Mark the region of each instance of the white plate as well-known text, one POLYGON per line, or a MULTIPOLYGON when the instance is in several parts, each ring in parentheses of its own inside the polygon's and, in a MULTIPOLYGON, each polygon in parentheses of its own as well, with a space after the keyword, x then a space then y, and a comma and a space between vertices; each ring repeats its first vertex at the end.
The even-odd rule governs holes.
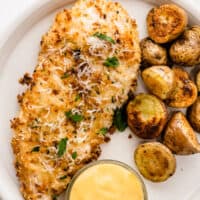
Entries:
MULTIPOLYGON (((13 26, 18 27, 11 31, 11 34, 0 51, 0 95, 1 93, 0 102, 0 195, 3 200, 22 200, 17 179, 15 175, 15 170, 13 166, 13 156, 10 144, 12 133, 9 120, 13 118, 19 109, 16 96, 24 90, 24 88, 18 84, 18 80, 26 72, 32 72, 36 63, 39 49, 39 44, 41 37, 48 29, 52 22, 56 12, 56 9, 66 7, 71 7, 72 5, 69 0, 57 0, 55 1, 49 0, 44 1, 32 8, 13 26)), ((149 200, 195 200, 200 199, 200 154, 189 156, 177 156, 177 169, 175 175, 163 183, 155 183, 145 180, 149 196, 149 200)), ((116 133, 112 138, 111 142, 102 146, 103 152, 100 158, 106 158, 120 160, 136 168, 133 162, 132 154, 135 147, 141 140, 135 137, 131 141, 128 137, 130 130, 127 129, 125 133, 116 133)), ((157 4, 170 1, 121 0, 120 1, 133 17, 136 18, 139 27, 140 37, 143 38, 146 34, 146 26, 145 19, 148 11, 153 5, 152 1, 157 4)), ((186 3, 181 5, 188 11, 190 18, 190 24, 200 24, 200 12, 185 1, 186 3), (196 14, 195 18, 191 13, 196 14)), ((138 90, 142 90, 140 86, 138 90)))

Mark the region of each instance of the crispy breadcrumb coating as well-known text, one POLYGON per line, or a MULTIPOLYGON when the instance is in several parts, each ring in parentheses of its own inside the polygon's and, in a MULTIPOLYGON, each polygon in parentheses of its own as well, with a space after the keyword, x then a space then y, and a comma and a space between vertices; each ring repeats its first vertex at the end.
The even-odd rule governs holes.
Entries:
POLYGON ((89 162, 98 158, 100 154, 100 144, 104 143, 107 131, 112 125, 114 112, 116 108, 121 107, 128 98, 128 94, 130 90, 134 90, 140 61, 140 55, 139 42, 136 23, 129 16, 119 3, 103 0, 79 0, 71 10, 65 10, 58 13, 52 26, 48 32, 42 38, 41 45, 41 49, 39 54, 38 63, 32 76, 27 75, 20 82, 29 85, 27 90, 23 94, 18 96, 20 107, 20 111, 16 118, 11 121, 11 126, 14 131, 14 135, 12 141, 12 145, 15 156, 15 165, 20 182, 21 192, 26 200, 50 200, 64 191, 75 172, 89 162))

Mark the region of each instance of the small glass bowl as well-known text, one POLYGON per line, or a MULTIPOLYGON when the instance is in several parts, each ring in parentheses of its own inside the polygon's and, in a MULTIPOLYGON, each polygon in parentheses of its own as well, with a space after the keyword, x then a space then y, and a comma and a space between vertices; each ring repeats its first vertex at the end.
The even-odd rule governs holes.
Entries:
POLYGON ((128 170, 136 176, 142 185, 142 187, 144 195, 144 200, 148 200, 148 197, 146 187, 142 179, 139 175, 133 168, 126 164, 122 162, 114 160, 98 160, 100 161, 95 161, 87 165, 81 169, 75 174, 70 183, 67 189, 65 197, 65 200, 70 200, 70 196, 71 192, 72 189, 74 184, 81 174, 91 167, 96 166, 94 165, 105 164, 112 164, 120 166, 128 170))

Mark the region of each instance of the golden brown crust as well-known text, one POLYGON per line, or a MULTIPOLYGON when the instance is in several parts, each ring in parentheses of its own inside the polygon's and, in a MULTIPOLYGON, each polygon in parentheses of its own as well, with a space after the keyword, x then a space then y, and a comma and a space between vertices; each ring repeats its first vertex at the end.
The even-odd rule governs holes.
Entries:
POLYGON ((165 106, 163 102, 161 101, 156 97, 152 95, 146 94, 139 94, 131 101, 129 103, 127 107, 128 120, 128 124, 130 128, 133 132, 135 134, 139 137, 146 139, 151 139, 159 136, 164 127, 165 124, 167 120, 167 116, 168 114, 165 106))
POLYGON ((21 192, 26 200, 52 200, 54 195, 58 195, 65 190, 75 172, 89 162, 98 158, 100 152, 99 145, 105 142, 106 138, 105 133, 112 125, 114 110, 122 105, 128 98, 128 93, 136 79, 140 61, 140 52, 138 34, 136 30, 137 26, 135 22, 122 7, 119 3, 114 3, 110 1, 102 0, 92 1, 94 0, 79 0, 71 10, 65 10, 58 13, 52 26, 48 32, 42 37, 41 48, 38 59, 38 63, 32 77, 31 86, 18 98, 20 102, 20 111, 17 117, 12 120, 11 128, 15 131, 12 141, 12 145, 15 156, 17 174, 21 184, 21 192), (115 41, 113 42, 103 40, 93 35, 98 32, 104 34, 115 41), (116 57, 118 62, 113 58, 115 66, 108 67, 104 64, 108 57, 116 57), (60 144, 65 145, 63 154, 59 155, 60 144), (116 100, 112 103, 113 96, 116 100), (73 153, 78 156, 72 157, 73 153))
POLYGON ((135 162, 141 174, 146 178, 154 182, 161 182, 166 180, 171 176, 174 174, 176 167, 176 162, 175 158, 171 152, 167 147, 160 143, 156 142, 147 142, 149 143, 145 143, 138 146, 134 154, 134 156, 135 162))
POLYGON ((185 11, 181 8, 174 4, 165 4, 158 7, 152 9, 149 13, 147 17, 147 26, 149 35, 151 39, 158 43, 166 43, 171 41, 177 38, 184 30, 188 22, 187 15, 185 11))
POLYGON ((167 126, 165 132, 164 139, 164 143, 173 153, 181 155, 187 155, 191 154, 198 153, 200 152, 200 146, 198 142, 197 138, 192 128, 186 118, 182 112, 178 112, 174 113, 167 126))
POLYGON ((198 91, 199 93, 200 91, 200 69, 197 73, 196 78, 196 83, 198 91))
POLYGON ((185 108, 191 106, 195 101, 197 97, 197 88, 193 81, 190 79, 189 75, 186 71, 179 67, 174 67, 173 69, 175 77, 175 86, 166 102, 169 105, 167 106, 178 108, 185 108))

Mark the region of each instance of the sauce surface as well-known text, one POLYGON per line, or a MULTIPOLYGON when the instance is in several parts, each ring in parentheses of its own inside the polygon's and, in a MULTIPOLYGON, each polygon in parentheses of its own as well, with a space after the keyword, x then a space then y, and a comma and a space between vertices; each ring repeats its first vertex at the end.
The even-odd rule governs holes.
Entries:
POLYGON ((101 164, 93 166, 89 168, 80 175, 75 182, 72 188, 70 196, 70 200, 123 200, 121 199, 128 200, 144 200, 144 196, 142 184, 136 175, 132 173, 127 169, 121 166, 113 164, 108 164, 104 163, 106 164, 101 164))

